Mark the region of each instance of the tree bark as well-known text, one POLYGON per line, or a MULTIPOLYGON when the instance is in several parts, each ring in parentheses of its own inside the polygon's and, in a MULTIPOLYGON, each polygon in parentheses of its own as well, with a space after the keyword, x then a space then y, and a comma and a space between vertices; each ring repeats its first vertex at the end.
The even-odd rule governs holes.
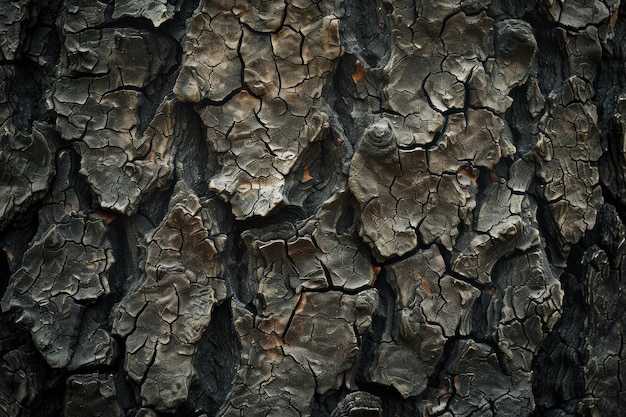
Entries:
POLYGON ((424 0, 45 0, 6 0, 0 8, 0 416, 221 416, 597 416, 626 414, 624 331, 626 298, 626 8, 617 0, 424 0))

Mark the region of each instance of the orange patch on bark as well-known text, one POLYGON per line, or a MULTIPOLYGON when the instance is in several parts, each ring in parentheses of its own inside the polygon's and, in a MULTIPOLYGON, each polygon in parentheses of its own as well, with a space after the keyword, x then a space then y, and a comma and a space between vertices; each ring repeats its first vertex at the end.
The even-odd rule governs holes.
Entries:
POLYGON ((301 179, 301 183, 305 183, 313 179, 313 178, 310 174, 310 172, 308 166, 305 166, 303 169, 303 174, 301 179))
POLYGON ((353 80, 354 83, 356 83, 361 79, 366 76, 366 72, 365 69, 362 64, 358 61, 356 61, 356 72, 351 76, 353 80))
POLYGON ((14 255, 12 251, 6 246, 1 249, 5 252, 8 261, 13 261, 14 257, 14 255))
POLYGON ((609 24, 611 28, 615 27, 616 24, 618 19, 619 12, 619 8, 616 8, 610 17, 609 24))
POLYGON ((471 179, 472 181, 476 182, 476 181, 478 177, 465 168, 461 168, 460 173, 462 175, 466 177, 471 179))

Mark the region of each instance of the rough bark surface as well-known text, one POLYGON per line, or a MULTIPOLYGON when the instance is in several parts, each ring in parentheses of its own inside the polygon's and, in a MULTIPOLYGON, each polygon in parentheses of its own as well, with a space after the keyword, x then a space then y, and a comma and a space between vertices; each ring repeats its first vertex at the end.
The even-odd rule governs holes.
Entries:
POLYGON ((626 7, 617 0, 362 0, 0 0, 0 416, 196 417, 597 416, 626 414, 626 225, 626 7))

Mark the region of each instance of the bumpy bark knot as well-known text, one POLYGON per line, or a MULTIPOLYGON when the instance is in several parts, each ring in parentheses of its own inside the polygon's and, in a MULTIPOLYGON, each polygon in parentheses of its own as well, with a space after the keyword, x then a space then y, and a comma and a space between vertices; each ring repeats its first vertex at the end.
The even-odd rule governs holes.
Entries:
POLYGON ((366 153, 372 156, 381 157, 387 157, 392 156, 392 159, 397 160, 397 146, 395 136, 391 127, 387 120, 381 119, 368 128, 364 133, 361 149, 366 153), (394 159, 392 155, 396 155, 394 159))
POLYGON ((366 392, 358 391, 349 394, 342 400, 332 412, 331 417, 380 417, 382 414, 381 398, 366 392))

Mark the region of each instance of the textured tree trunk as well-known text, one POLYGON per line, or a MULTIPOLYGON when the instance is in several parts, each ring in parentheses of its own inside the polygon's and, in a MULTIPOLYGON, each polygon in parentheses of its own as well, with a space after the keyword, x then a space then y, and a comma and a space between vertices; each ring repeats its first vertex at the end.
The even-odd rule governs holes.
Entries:
POLYGON ((624 327, 626 311, 626 10, 618 0, 17 0, 0 0, 0 416, 221 416, 351 416, 602 416, 626 414, 624 327))

